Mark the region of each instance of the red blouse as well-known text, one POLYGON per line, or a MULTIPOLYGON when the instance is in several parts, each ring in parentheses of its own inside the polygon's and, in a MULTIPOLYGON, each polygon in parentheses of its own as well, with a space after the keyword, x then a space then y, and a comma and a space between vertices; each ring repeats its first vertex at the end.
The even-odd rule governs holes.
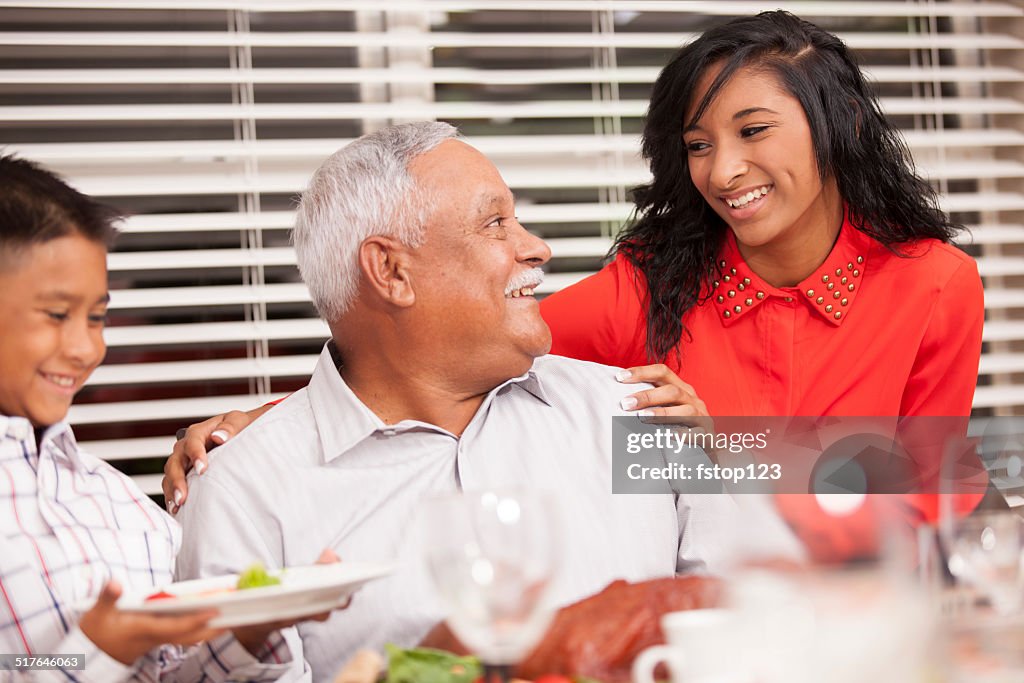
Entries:
MULTIPOLYGON (((983 289, 975 261, 959 249, 935 240, 923 240, 903 249, 913 257, 898 257, 875 240, 845 223, 825 264, 796 287, 775 288, 762 280, 745 263, 730 231, 719 258, 724 275, 714 286, 712 298, 688 312, 685 322, 692 336, 679 344, 681 363, 674 353, 666 363, 696 390, 712 415, 786 416, 857 415, 869 416, 969 415, 977 378, 984 314, 983 289)), ((646 364, 644 279, 621 255, 598 273, 542 301, 541 310, 553 333, 552 353, 624 367, 646 364)))

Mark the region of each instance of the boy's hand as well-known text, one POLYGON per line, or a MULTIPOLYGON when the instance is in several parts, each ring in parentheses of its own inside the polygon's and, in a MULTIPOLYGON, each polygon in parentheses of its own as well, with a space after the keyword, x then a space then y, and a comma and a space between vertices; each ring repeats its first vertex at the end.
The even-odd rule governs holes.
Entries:
POLYGON ((172 453, 165 464, 162 487, 169 512, 174 515, 187 498, 186 474, 194 466, 199 474, 203 473, 208 464, 207 459, 207 451, 222 444, 243 430, 254 420, 268 410, 270 406, 261 406, 248 412, 232 411, 226 414, 212 417, 204 421, 190 425, 175 443, 172 453))
POLYGON ((95 605, 83 615, 79 623, 82 632, 100 649, 116 660, 129 666, 152 649, 164 644, 189 645, 213 638, 223 633, 224 629, 211 628, 206 624, 219 613, 215 610, 205 610, 183 615, 155 615, 122 611, 115 606, 122 592, 119 584, 111 579, 104 587, 95 605))

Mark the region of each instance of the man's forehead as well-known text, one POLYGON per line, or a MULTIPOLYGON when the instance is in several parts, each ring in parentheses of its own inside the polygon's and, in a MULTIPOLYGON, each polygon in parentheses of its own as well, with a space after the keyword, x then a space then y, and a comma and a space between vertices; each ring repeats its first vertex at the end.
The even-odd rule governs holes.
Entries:
POLYGON ((476 203, 476 207, 479 212, 486 212, 510 203, 514 203, 515 199, 513 193, 509 187, 504 187, 500 189, 487 190, 481 193, 476 203))

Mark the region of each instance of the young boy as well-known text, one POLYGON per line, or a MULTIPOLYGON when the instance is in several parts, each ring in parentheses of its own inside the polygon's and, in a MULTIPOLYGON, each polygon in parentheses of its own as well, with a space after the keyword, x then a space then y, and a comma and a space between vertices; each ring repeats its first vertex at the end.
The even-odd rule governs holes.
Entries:
POLYGON ((53 175, 28 162, 0 156, 0 652, 32 655, 85 654, 84 671, 33 672, 36 678, 53 677, 59 680, 275 680, 286 672, 292 655, 279 632, 269 625, 238 628, 232 634, 210 628, 211 610, 183 616, 159 616, 119 611, 115 604, 123 585, 140 592, 170 582, 181 533, 176 523, 124 476, 100 460, 80 451, 65 418, 73 397, 104 357, 103 329, 108 302, 106 254, 118 213, 73 190, 53 175), (72 606, 95 600, 95 606, 78 615, 72 606))

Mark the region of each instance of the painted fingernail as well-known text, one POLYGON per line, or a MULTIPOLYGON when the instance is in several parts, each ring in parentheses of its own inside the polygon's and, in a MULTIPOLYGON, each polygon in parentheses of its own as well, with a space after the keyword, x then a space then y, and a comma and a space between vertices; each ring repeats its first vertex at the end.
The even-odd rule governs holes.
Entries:
POLYGON ((653 410, 646 409, 642 409, 636 413, 639 417, 654 417, 655 415, 653 410))
POLYGON ((632 396, 628 396, 620 399, 620 405, 621 409, 626 410, 630 410, 636 407, 637 403, 637 399, 632 396))
POLYGON ((215 430, 211 435, 211 439, 221 443, 227 442, 229 435, 225 430, 215 430))
POLYGON ((206 468, 206 462, 199 460, 201 461, 197 461, 195 467, 197 474, 202 475, 206 468))
POLYGON ((174 492, 174 503, 177 508, 179 505, 180 507, 183 495, 181 491, 176 489, 174 492))
POLYGON ((628 370, 624 369, 619 371, 616 375, 616 379, 621 382, 625 381, 632 377, 632 373, 628 370))

